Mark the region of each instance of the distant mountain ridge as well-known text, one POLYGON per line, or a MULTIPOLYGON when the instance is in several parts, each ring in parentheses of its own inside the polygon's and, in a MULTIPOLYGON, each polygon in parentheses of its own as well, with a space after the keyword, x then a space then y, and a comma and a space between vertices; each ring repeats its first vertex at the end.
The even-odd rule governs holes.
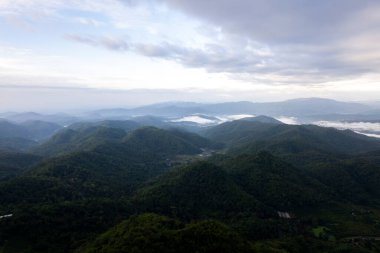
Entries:
POLYGON ((329 113, 339 113, 343 114, 352 113, 361 113, 371 110, 371 107, 363 104, 348 102, 342 102, 330 99, 314 98, 304 98, 302 99, 295 99, 278 102, 261 102, 263 103, 245 101, 237 102, 229 102, 213 104, 189 103, 185 103, 181 102, 177 103, 168 103, 144 106, 130 109, 110 109, 95 111, 93 113, 103 117, 110 116, 117 117, 143 115, 152 115, 168 117, 176 117, 185 115, 198 114, 223 115, 230 114, 249 114, 262 115, 260 114, 275 116, 285 115, 290 116, 305 116, 329 113))
POLYGON ((0 150, 8 150, 19 151, 26 150, 32 147, 37 145, 39 141, 42 141, 48 138, 61 128, 61 126, 54 123, 47 122, 41 121, 28 121, 18 124, 10 122, 6 120, 0 120, 0 150))

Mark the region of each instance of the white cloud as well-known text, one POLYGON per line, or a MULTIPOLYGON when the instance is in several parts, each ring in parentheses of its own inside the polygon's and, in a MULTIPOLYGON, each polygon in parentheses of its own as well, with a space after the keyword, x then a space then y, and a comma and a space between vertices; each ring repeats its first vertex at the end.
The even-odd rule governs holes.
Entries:
POLYGON ((313 123, 313 124, 325 127, 331 127, 343 130, 348 129, 349 129, 362 134, 374 137, 379 137, 380 135, 380 123, 362 122, 348 122, 328 121, 318 121, 313 123))
POLYGON ((276 117, 276 119, 286 124, 293 125, 297 125, 301 124, 298 120, 297 118, 293 117, 288 117, 282 116, 280 117, 276 117))
POLYGON ((193 115, 191 116, 187 116, 179 119, 171 120, 171 122, 192 122, 197 123, 202 125, 206 125, 215 124, 219 122, 211 119, 205 118, 197 115, 193 115))

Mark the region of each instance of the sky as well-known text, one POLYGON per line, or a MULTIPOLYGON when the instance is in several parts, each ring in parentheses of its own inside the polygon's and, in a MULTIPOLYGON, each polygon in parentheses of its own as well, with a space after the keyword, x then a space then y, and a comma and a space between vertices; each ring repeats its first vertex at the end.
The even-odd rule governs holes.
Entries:
POLYGON ((341 100, 359 101, 380 100, 380 2, 376 0, 228 0, 19 0, 0 0, 0 106, 2 110, 46 109, 57 108, 131 106, 157 102, 182 100, 204 102, 236 101, 240 100, 261 101, 276 101, 300 97, 323 97, 341 100))

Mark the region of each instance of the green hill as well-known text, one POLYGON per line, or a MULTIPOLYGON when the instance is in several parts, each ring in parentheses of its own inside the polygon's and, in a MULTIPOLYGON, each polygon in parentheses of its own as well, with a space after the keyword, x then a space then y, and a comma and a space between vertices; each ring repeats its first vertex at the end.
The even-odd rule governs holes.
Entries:
POLYGON ((34 154, 45 156, 55 156, 67 154, 73 152, 83 151, 87 151, 91 150, 100 145, 109 142, 116 142, 120 141, 126 134, 125 130, 120 129, 101 127, 89 127, 77 130, 69 129, 64 129, 56 134, 46 142, 36 147, 31 150, 34 154))
POLYGON ((20 174, 26 170, 32 167, 41 161, 41 157, 40 157, 30 154, 15 152, 0 152, 0 181, 13 177, 20 174))
POLYGON ((150 178, 159 174, 168 167, 166 159, 173 158, 177 155, 196 154, 201 152, 199 144, 206 144, 201 137, 183 132, 163 130, 149 127, 136 130, 127 135, 124 130, 100 127, 98 128, 89 128, 79 132, 70 129, 59 133, 42 147, 43 154, 56 154, 69 153, 69 154, 45 160, 45 161, 22 176, 0 186, 0 201, 3 205, 14 203, 21 199, 25 202, 35 203, 44 202, 53 202, 59 200, 80 200, 95 197, 104 197, 113 198, 124 194, 128 195, 138 185, 150 178), (74 152, 79 149, 88 151, 74 152), (44 184, 44 191, 40 191, 42 186, 44 184))
POLYGON ((190 219, 196 217, 227 217, 233 213, 243 213, 270 212, 272 216, 275 210, 294 210, 301 209, 305 206, 314 207, 325 205, 330 200, 334 200, 334 191, 317 180, 312 178, 302 171, 267 153, 260 153, 256 155, 244 155, 233 158, 227 158, 222 161, 215 161, 219 166, 208 163, 197 163, 190 166, 167 173, 153 180, 147 185, 140 189, 134 197, 137 206, 142 207, 144 211, 157 212, 169 215, 175 214, 181 217, 190 219))
POLYGON ((94 127, 81 127, 75 130, 70 128, 60 131, 46 142, 32 149, 33 154, 51 157, 68 154, 73 152, 86 151, 90 151, 100 147, 108 143, 111 144, 110 149, 120 153, 114 147, 120 148, 123 150, 138 150, 144 153, 144 149, 149 149, 150 153, 155 152, 157 156, 161 153, 167 156, 171 156, 179 154, 195 154, 201 152, 200 148, 212 146, 212 143, 206 139, 195 134, 178 130, 165 130, 152 127, 144 127, 128 132, 120 128, 116 128, 101 126, 94 127))
POLYGON ((165 130, 153 127, 144 127, 134 131, 127 135, 123 142, 138 149, 139 148, 143 149, 147 147, 158 154, 161 153, 165 155, 192 154, 196 154, 201 152, 201 148, 209 147, 213 144, 206 139, 199 136, 195 134, 178 130, 165 130))
POLYGON ((225 253, 232 252, 230 253, 254 252, 250 244, 230 228, 219 222, 210 220, 187 224, 184 224, 176 220, 170 219, 166 217, 153 214, 145 214, 139 216, 133 217, 123 222, 101 235, 91 243, 77 250, 77 252, 94 253, 107 253, 114 252, 125 253, 129 252, 142 253, 154 252, 157 253, 167 253, 171 252, 176 253, 197 252, 202 253, 221 252, 225 253))
POLYGON ((355 133, 348 130, 339 130, 332 128, 326 128, 313 125, 293 125, 279 124, 277 125, 254 122, 243 121, 239 120, 222 124, 207 130, 203 135, 213 140, 223 142, 234 148, 239 147, 243 150, 247 150, 246 145, 252 145, 252 148, 259 149, 266 149, 272 151, 285 148, 289 150, 297 148, 303 151, 312 148, 327 151, 331 153, 345 153, 349 154, 358 153, 362 153, 380 149, 380 140, 355 133))
POLYGON ((330 189, 318 181, 314 179, 301 170, 296 168, 280 159, 275 157, 265 152, 261 152, 256 155, 243 155, 232 158, 221 163, 221 164, 233 177, 236 183, 242 187, 242 189, 263 203, 278 210, 296 210, 306 206, 311 207, 326 204, 328 200, 334 199, 334 195, 330 189))
POLYGON ((254 211, 258 202, 241 189, 226 172, 212 164, 206 163, 198 163, 191 166, 176 170, 162 176, 154 180, 148 185, 140 190, 134 198, 136 205, 147 211, 157 212, 170 215, 174 213, 184 218, 223 216, 228 216, 230 212, 247 211, 254 211))
POLYGON ((378 236, 380 216, 379 182, 380 178, 380 155, 377 149, 378 141, 352 132, 312 126, 291 126, 283 124, 271 124, 241 120, 228 123, 206 130, 206 134, 211 137, 211 141, 195 134, 173 129, 165 130, 152 127, 145 127, 127 132, 123 129, 103 127, 85 127, 62 130, 40 147, 47 157, 40 163, 40 157, 28 154, 0 153, 0 165, 7 169, 7 180, 0 181, 0 215, 13 213, 12 218, 0 220, 0 253, 17 253, 78 252, 251 252, 251 247, 257 252, 371 252, 379 249, 372 237, 350 244, 346 237, 378 236), (204 161, 192 163, 181 167, 170 167, 168 161, 199 154, 203 148, 213 148, 215 141, 224 141, 229 149, 226 154, 215 154, 204 161), (10 173, 9 168, 16 168, 17 174, 10 173), (159 214, 142 214, 147 212, 153 212, 159 214))

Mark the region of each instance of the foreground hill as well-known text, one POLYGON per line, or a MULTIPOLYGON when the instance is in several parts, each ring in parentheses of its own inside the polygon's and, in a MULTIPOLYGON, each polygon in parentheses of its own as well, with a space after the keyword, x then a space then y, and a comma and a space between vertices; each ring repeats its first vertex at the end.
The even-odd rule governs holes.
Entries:
POLYGON ((267 153, 260 153, 256 155, 245 155, 234 158, 225 158, 218 166, 208 163, 201 163, 170 172, 154 180, 144 187, 140 189, 134 198, 138 206, 145 208, 144 211, 157 212, 169 215, 173 212, 180 217, 189 219, 203 217, 226 217, 239 213, 259 213, 272 216, 278 210, 296 210, 305 206, 313 207, 325 204, 334 197, 333 190, 299 170, 267 153))
POLYGON ((102 126, 67 129, 56 134, 44 147, 45 160, 32 168, 24 169, 25 164, 42 158, 20 155, 4 159, 4 164, 20 168, 21 173, 0 182, 0 214, 14 215, 0 220, 0 253, 91 252, 124 252, 131 247, 138 252, 155 252, 167 249, 195 252, 229 252, 251 250, 258 252, 374 252, 380 248, 373 239, 380 233, 378 222, 380 218, 380 177, 378 141, 347 131, 311 126, 291 126, 274 122, 266 123, 241 120, 228 123, 206 130, 214 141, 183 131, 143 127, 128 132, 122 129, 102 126), (229 149, 226 154, 217 153, 212 156, 198 156, 202 149, 214 147, 216 141, 223 141, 229 149), (170 167, 172 159, 185 160, 178 162, 186 166, 170 167), (356 243, 350 245, 348 237, 362 238, 356 243), (147 212, 156 214, 136 216, 147 212), (207 160, 191 163, 200 159, 207 160))
POLYGON ((208 163, 199 163, 164 175, 156 179, 147 186, 141 189, 134 198, 137 203, 136 205, 145 209, 146 211, 157 212, 169 215, 174 212, 181 217, 189 219, 203 217, 222 216, 241 211, 253 211, 257 205, 257 201, 238 186, 227 173, 220 168, 208 163))
POLYGON ((184 224, 176 220, 170 219, 166 217, 153 214, 146 214, 135 217, 132 217, 99 236, 96 240, 75 252, 96 253, 104 253, 115 252, 124 253, 131 252, 132 248, 134 253, 156 252, 154 253, 175 252, 181 253, 192 252, 218 252, 233 253, 254 252, 252 248, 251 244, 230 228, 220 222, 212 221, 205 221, 188 224, 184 224))

